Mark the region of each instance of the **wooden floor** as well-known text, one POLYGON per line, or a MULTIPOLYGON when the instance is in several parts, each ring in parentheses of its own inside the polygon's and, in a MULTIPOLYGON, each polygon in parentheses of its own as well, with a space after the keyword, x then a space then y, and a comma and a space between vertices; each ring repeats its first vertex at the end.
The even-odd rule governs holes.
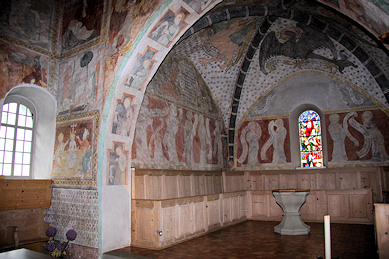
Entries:
MULTIPOLYGON (((280 222, 247 221, 237 225, 213 232, 204 236, 161 250, 152 250, 130 247, 117 250, 104 254, 103 258, 170 258, 198 258, 202 259, 215 258, 227 258, 231 259, 236 258, 290 258, 315 259, 319 257, 324 257, 325 248, 324 243, 324 228, 322 223, 306 223, 311 227, 311 231, 308 235, 294 236, 281 235, 274 233, 273 228, 280 222)), ((331 233, 332 257, 342 259, 351 258, 349 259, 366 258, 373 259, 378 258, 373 225, 339 224, 331 224, 331 233)))

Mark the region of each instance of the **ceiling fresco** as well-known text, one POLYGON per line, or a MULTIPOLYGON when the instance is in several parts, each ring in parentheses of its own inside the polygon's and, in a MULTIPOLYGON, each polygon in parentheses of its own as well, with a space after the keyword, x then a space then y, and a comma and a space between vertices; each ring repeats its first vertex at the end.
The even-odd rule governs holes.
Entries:
MULTIPOLYGON (((183 35, 170 52, 165 60, 175 59, 184 57, 190 61, 201 76, 220 110, 227 132, 230 160, 233 149, 236 130, 245 118, 263 116, 267 114, 248 113, 253 106, 258 111, 265 100, 270 100, 279 85, 301 84, 309 90, 309 83, 315 83, 319 88, 310 92, 320 99, 320 91, 325 92, 329 89, 320 85, 331 84, 330 92, 342 102, 331 107, 331 100, 323 101, 322 109, 343 109, 352 108, 360 102, 369 107, 375 105, 388 108, 389 86, 388 75, 389 61, 386 46, 376 40, 376 36, 387 28, 386 21, 372 34, 368 33, 359 24, 345 16, 341 16, 334 12, 332 8, 342 8, 344 3, 339 1, 325 2, 332 7, 331 9, 317 2, 307 1, 236 1, 224 1, 198 21, 183 35), (320 78, 317 82, 311 78, 320 78)), ((288 100, 288 95, 280 95, 275 105, 280 106, 278 111, 272 110, 272 115, 290 112, 287 103, 283 101, 282 96, 288 100)), ((301 102, 308 101, 303 98, 301 102)))
MULTIPOLYGON (((284 78, 303 71, 320 71, 339 78, 361 88, 372 96, 379 102, 388 107, 388 103, 385 94, 378 85, 374 77, 370 75, 362 62, 349 50, 343 45, 326 34, 310 26, 305 25, 293 19, 279 17, 271 24, 257 50, 250 64, 240 95, 239 107, 236 120, 239 121, 257 99, 267 92, 284 78), (286 39, 293 34, 297 35, 293 40, 286 39)), ((186 57, 191 60, 205 81, 220 108, 224 122, 227 128, 231 114, 231 104, 235 96, 238 73, 242 65, 242 61, 248 50, 248 46, 253 39, 253 35, 264 22, 265 17, 258 15, 251 15, 247 17, 231 19, 222 16, 226 13, 225 8, 232 6, 237 10, 239 5, 246 1, 225 1, 214 9, 216 10, 204 19, 213 19, 211 24, 182 40, 169 53, 168 58, 179 57, 186 57)), ((308 14, 332 26, 351 38, 366 51, 373 60, 380 60, 377 64, 383 73, 388 74, 389 60, 383 49, 363 32, 356 25, 325 8, 321 5, 300 1, 289 8, 304 11, 301 15, 308 14)), ((265 6, 275 1, 260 1, 259 5, 265 6)))

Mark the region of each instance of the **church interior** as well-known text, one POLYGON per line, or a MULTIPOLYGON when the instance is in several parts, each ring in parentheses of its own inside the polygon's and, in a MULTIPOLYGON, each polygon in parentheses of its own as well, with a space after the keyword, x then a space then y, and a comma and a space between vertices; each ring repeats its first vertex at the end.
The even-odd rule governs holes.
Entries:
MULTIPOLYGON (((281 242, 283 237, 294 237, 293 246, 323 242, 320 253, 311 256, 324 257, 324 236, 312 237, 325 226, 325 216, 329 215, 335 231, 369 231, 369 242, 380 258, 389 257, 388 223, 389 209, 389 99, 389 3, 384 0, 144 0, 12 0, 0 2, 0 252, 23 247, 54 256, 47 246, 49 236, 68 243, 66 258, 108 258, 109 253, 119 249, 153 251, 158 255, 174 247, 196 244, 201 238, 232 229, 231 237, 220 235, 221 244, 233 242, 234 236, 243 243, 238 226, 261 229, 255 235, 263 233, 263 245, 277 258, 288 254, 277 254, 270 244, 281 242)), ((271 258, 263 253, 255 258, 271 258)))

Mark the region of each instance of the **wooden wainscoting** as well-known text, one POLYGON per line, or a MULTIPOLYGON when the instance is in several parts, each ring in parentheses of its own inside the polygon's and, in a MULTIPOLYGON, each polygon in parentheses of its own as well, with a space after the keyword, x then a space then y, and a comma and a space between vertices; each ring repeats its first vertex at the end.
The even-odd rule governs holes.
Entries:
MULTIPOLYGON (((373 224, 374 222, 372 191, 369 189, 358 189, 356 190, 311 190, 304 204, 300 209, 301 217, 304 221, 323 222, 323 217, 326 215, 331 215, 331 222, 336 223, 352 223, 373 224)), ((281 221, 282 219, 283 212, 281 208, 276 202, 272 194, 272 191, 248 191, 248 202, 249 206, 248 213, 248 219, 254 220, 275 221, 281 221)))
POLYGON ((236 192, 234 193, 228 193, 162 200, 132 200, 132 245, 152 249, 161 249, 190 239, 204 234, 208 232, 242 222, 246 220, 246 192, 236 192))

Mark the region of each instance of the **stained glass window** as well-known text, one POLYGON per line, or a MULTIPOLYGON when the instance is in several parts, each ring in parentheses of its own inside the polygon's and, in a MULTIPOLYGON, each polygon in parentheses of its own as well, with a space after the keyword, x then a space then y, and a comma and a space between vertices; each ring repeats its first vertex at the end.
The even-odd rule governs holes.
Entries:
POLYGON ((312 110, 305 110, 299 117, 300 154, 301 160, 301 167, 322 167, 323 165, 322 141, 320 117, 319 114, 312 110))

